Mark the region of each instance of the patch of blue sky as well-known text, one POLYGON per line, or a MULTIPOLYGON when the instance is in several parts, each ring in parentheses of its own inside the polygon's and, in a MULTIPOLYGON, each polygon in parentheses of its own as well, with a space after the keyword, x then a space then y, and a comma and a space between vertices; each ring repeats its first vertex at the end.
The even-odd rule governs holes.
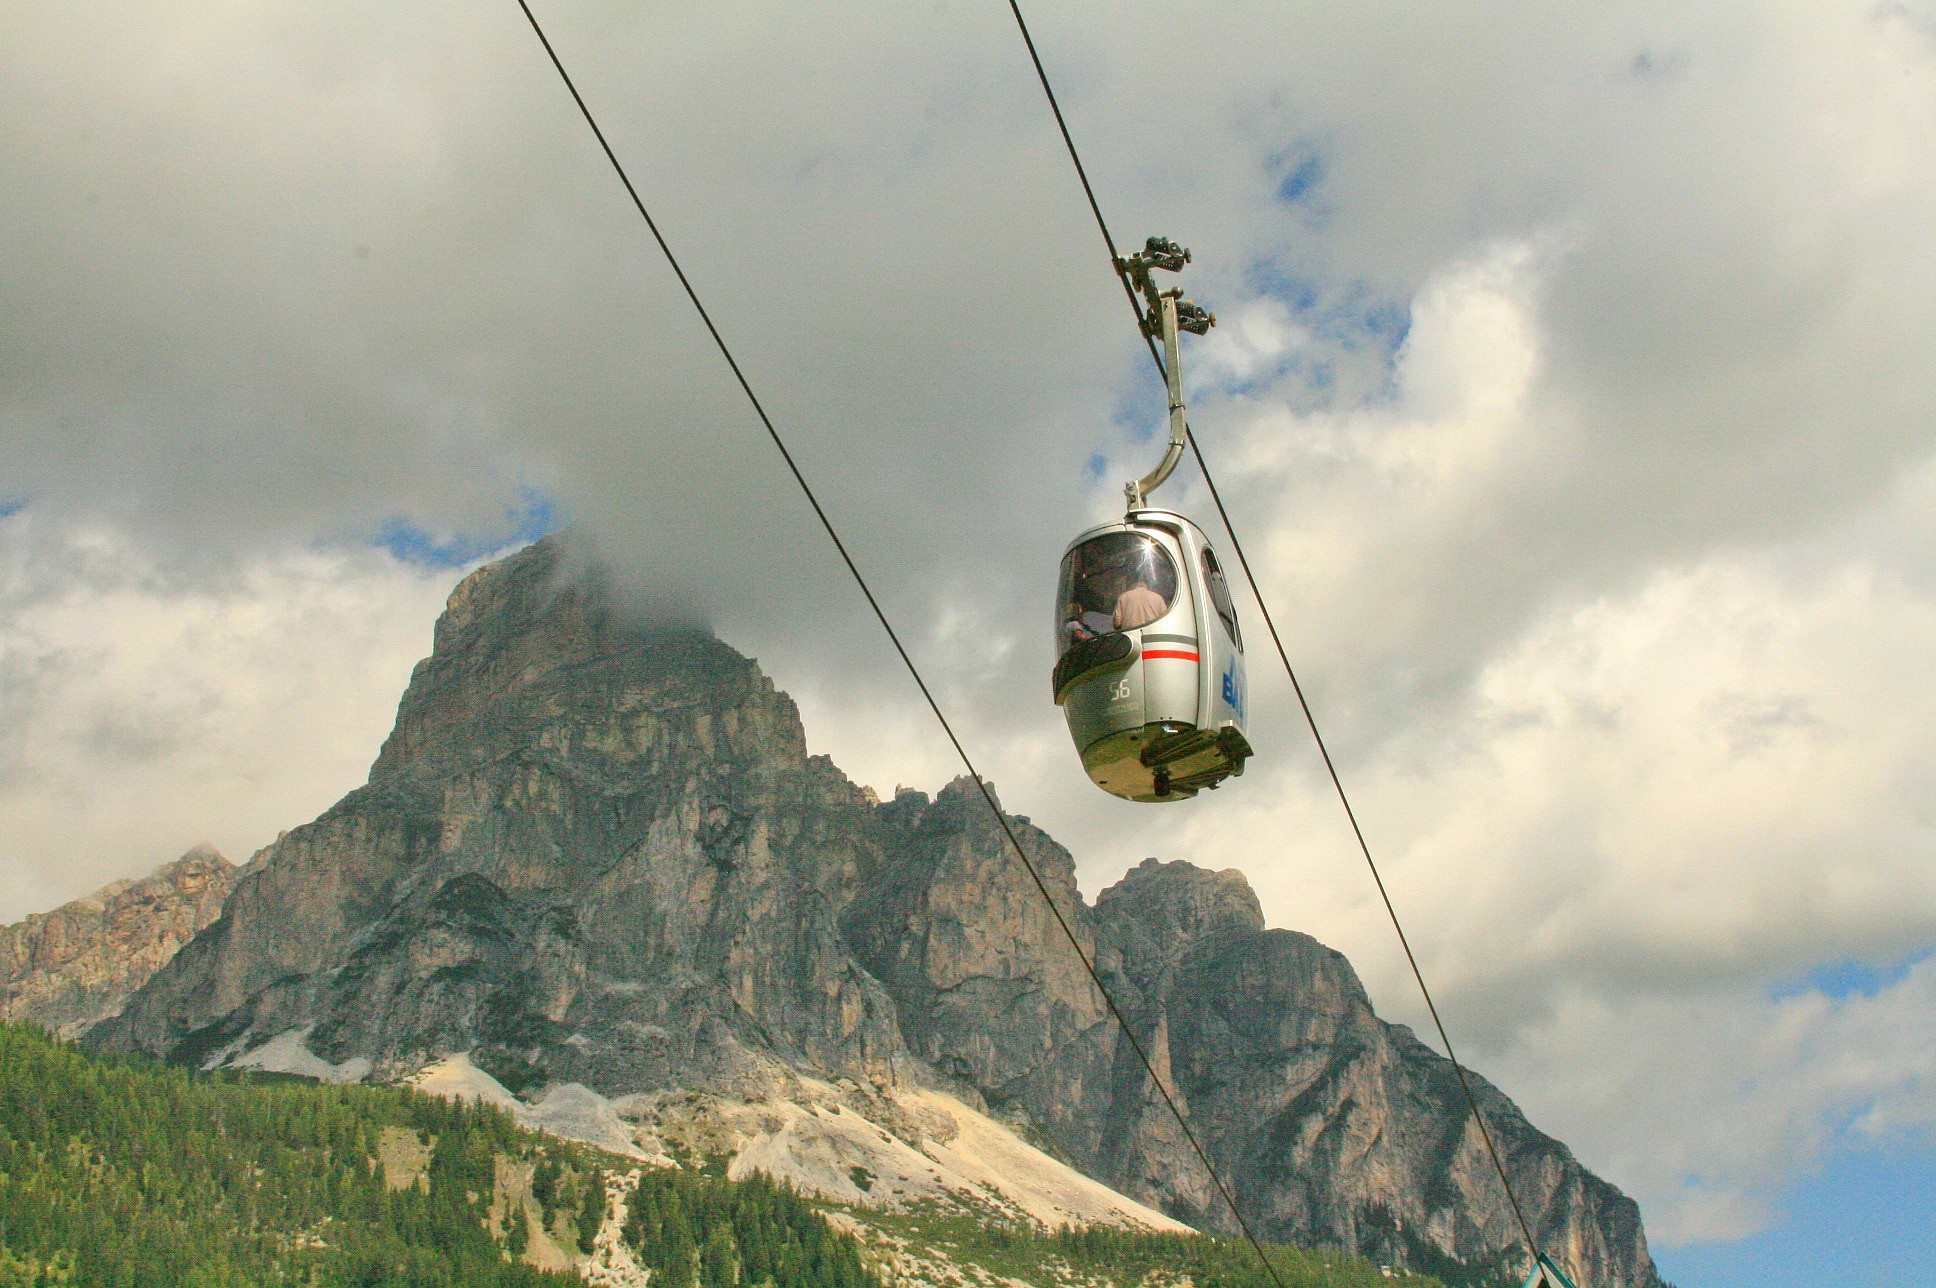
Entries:
POLYGON ((1409 306, 1401 302, 1386 299, 1371 304, 1362 310, 1360 324, 1365 334, 1382 341, 1386 349, 1394 351, 1401 346, 1409 333, 1411 315, 1409 306))
POLYGON ((1277 175, 1274 194, 1280 204, 1309 230, 1322 232, 1333 222, 1337 213, 1326 182, 1331 168, 1324 152, 1313 140, 1299 140, 1279 151, 1268 161, 1268 169, 1277 175))
POLYGON ((1321 156, 1314 151, 1300 154, 1294 153, 1282 160, 1289 160, 1289 168, 1277 186, 1277 195, 1280 201, 1288 205, 1307 203, 1315 194, 1325 174, 1325 167, 1321 156))
MULTIPOLYGON (((1280 303, 1303 332, 1303 340, 1240 378, 1219 381, 1218 392, 1240 397, 1294 380, 1303 387, 1303 403, 1312 409, 1329 404, 1337 395, 1336 369, 1339 359, 1367 360, 1383 368, 1388 379, 1370 384, 1371 394, 1360 396, 1362 401, 1376 401, 1395 392, 1396 356, 1409 334, 1411 315, 1408 301, 1383 295, 1366 282, 1328 283, 1290 270, 1277 260, 1259 259, 1248 265, 1243 281, 1250 294, 1280 303)), ((1366 389, 1362 381, 1352 387, 1366 389)))
POLYGON ((25 508, 27 503, 25 499, 13 499, 0 497, 0 519, 7 518, 19 512, 25 508))
POLYGON ((1381 293, 1364 280, 1328 284, 1292 270, 1273 259, 1259 257, 1248 265, 1242 279, 1251 292, 1281 302, 1314 339, 1332 343, 1353 353, 1368 349, 1394 354, 1408 336, 1411 320, 1409 301, 1381 293))
POLYGON ((1215 373, 1195 382, 1199 397, 1208 389, 1223 397, 1244 398, 1262 394, 1286 398, 1292 406, 1304 412, 1329 404, 1336 385, 1336 367, 1331 358, 1322 353, 1295 350, 1283 354, 1242 376, 1226 373, 1215 373), (1294 391, 1286 394, 1287 382, 1294 384, 1294 391))
POLYGON ((561 525, 552 499, 527 488, 517 504, 506 509, 504 523, 492 532, 435 534, 408 517, 394 517, 381 527, 373 542, 400 562, 438 568, 458 568, 510 548, 524 546, 556 530, 561 525))
POLYGON ((1295 314, 1306 315, 1317 309, 1321 297, 1317 283, 1310 279, 1290 274, 1270 260, 1255 261, 1246 275, 1247 284, 1258 293, 1272 297, 1283 303, 1295 314))
POLYGON ((1894 962, 1878 963, 1849 958, 1822 964, 1779 981, 1771 988, 1770 995, 1777 1000, 1809 993, 1818 993, 1838 1002, 1855 997, 1872 997, 1900 982, 1918 965, 1936 955, 1936 947, 1910 954, 1894 962))
MULTIPOLYGON (((1307 335, 1317 355, 1287 353, 1268 371, 1254 373, 1229 392, 1239 394, 1295 376, 1319 399, 1335 388, 1329 361, 1321 353, 1326 348, 1392 362, 1409 334, 1411 319, 1408 299, 1395 298, 1364 281, 1328 282, 1272 257, 1258 257, 1248 265, 1242 279, 1250 292, 1283 304, 1307 335)), ((1323 149, 1311 140, 1300 140, 1274 155, 1269 165, 1279 176, 1275 189, 1276 199, 1309 228, 1321 232, 1336 215, 1326 186, 1331 167, 1323 149)))
POLYGON ((1907 1137, 1879 1144, 1843 1138, 1818 1172, 1794 1186, 1782 1201, 1780 1215, 1768 1230, 1741 1240, 1654 1250, 1662 1275, 1679 1288, 1916 1288, 1936 1284, 1936 1151, 1926 1142, 1907 1137))
POLYGON ((1323 393, 1333 388, 1336 383, 1335 365, 1327 360, 1318 360, 1306 364, 1303 375, 1305 386, 1316 393, 1323 393))
POLYGON ((1086 469, 1092 483, 1099 481, 1103 478, 1109 467, 1109 459, 1100 453, 1093 453, 1087 458, 1086 469))

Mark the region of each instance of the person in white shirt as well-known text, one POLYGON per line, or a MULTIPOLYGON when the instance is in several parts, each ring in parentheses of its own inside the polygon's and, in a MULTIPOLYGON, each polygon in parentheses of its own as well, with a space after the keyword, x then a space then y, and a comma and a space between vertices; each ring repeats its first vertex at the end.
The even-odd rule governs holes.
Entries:
POLYGON ((1156 621, 1169 611, 1169 603, 1159 594, 1133 575, 1128 586, 1117 599, 1113 615, 1113 623, 1116 630, 1134 629, 1156 621))

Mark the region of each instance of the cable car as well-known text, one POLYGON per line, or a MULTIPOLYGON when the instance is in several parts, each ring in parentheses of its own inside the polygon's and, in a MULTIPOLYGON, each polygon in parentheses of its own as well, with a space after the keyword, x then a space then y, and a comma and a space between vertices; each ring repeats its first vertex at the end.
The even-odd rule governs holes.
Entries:
POLYGON ((1179 271, 1190 253, 1154 237, 1143 252, 1117 265, 1150 301, 1148 331, 1161 327, 1172 437, 1162 462, 1147 476, 1125 486, 1129 506, 1123 520, 1089 529, 1075 538, 1064 553, 1056 595, 1053 689, 1090 779, 1113 795, 1139 802, 1181 801, 1240 773, 1252 751, 1244 733, 1247 696, 1241 629, 1226 577, 1207 536, 1187 517, 1147 505, 1147 495, 1173 472, 1187 441, 1179 362, 1179 330, 1203 334, 1216 320, 1173 290, 1159 293, 1148 278, 1151 267, 1179 271))

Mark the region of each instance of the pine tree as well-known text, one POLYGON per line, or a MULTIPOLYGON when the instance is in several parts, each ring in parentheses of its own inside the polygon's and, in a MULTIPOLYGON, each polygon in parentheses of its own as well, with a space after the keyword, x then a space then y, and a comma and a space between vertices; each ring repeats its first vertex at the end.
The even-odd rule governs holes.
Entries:
POLYGON ((602 1175, 596 1172, 589 1172, 583 1177, 584 1191, 577 1220, 577 1240, 581 1251, 588 1254, 592 1251, 594 1240, 605 1219, 607 1207, 604 1181, 602 1175))

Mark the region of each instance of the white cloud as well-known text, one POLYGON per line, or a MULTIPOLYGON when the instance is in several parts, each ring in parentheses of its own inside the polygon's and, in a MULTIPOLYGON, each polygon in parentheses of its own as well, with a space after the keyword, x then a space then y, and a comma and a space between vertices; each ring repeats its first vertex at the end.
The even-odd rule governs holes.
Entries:
MULTIPOLYGON (((1936 638, 1936 595, 1875 549, 1854 553, 1840 530, 1806 543, 1712 556, 1689 568, 1663 570, 1630 592, 1553 608, 1436 711, 1347 761, 1344 775, 1463 1052, 1602 1172, 1640 1196, 1661 1242, 1738 1237, 1760 1227, 1783 1187, 1808 1170, 1839 1122, 1927 1123, 1936 1108, 1936 1022, 1929 962, 1876 998, 1769 997, 1772 984, 1820 963, 1852 959, 1888 966, 1936 945, 1936 822, 1928 806, 1936 747, 1936 691, 1922 662, 1936 638)), ((1346 950, 1387 1012, 1427 1031, 1427 1018, 1324 783, 1296 762, 1281 764, 1268 789, 1188 819, 1166 849, 1245 867, 1272 915, 1346 950)))
POLYGON ((51 907, 120 876, 143 872, 207 839, 238 863, 285 828, 307 821, 363 779, 455 573, 414 570, 379 554, 309 551, 252 561, 218 585, 183 584, 112 530, 43 534, 28 515, 0 521, 0 868, 7 873, 0 922, 51 907))
POLYGON ((1566 1115, 1579 1121, 1572 1143, 1649 1198, 1650 1236, 1661 1244, 1728 1240, 1754 1233, 1776 1219, 1780 1191, 1813 1167, 1842 1131, 1912 1144, 1936 1119, 1936 963, 1926 960, 1879 993, 1836 999, 1814 990, 1778 999, 1744 988, 1568 996, 1545 1021, 1528 1025, 1501 1070, 1506 1079, 1529 1089, 1522 1098, 1530 1113, 1566 1115), (1631 1130, 1637 1120, 1649 1124, 1644 1135, 1631 1130))

